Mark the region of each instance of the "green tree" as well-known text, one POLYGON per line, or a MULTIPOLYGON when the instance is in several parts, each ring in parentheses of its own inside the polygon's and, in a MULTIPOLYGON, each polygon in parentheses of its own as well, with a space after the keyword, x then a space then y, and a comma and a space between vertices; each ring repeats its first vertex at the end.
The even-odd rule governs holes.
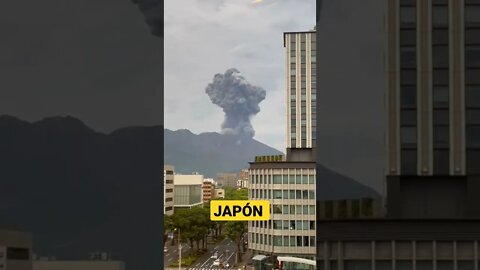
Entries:
MULTIPOLYGON (((245 221, 232 221, 234 222, 230 222, 226 223, 225 228, 226 234, 228 238, 229 238, 236 243, 238 252, 239 253, 241 252, 240 247, 242 243, 242 239, 243 235, 247 232, 247 222, 245 221)), ((241 260, 241 256, 239 256, 239 260, 241 260)))
POLYGON ((169 215, 164 215, 164 244, 163 242, 164 246, 167 240, 167 237, 169 232, 173 232, 174 228, 174 224, 173 217, 169 215))

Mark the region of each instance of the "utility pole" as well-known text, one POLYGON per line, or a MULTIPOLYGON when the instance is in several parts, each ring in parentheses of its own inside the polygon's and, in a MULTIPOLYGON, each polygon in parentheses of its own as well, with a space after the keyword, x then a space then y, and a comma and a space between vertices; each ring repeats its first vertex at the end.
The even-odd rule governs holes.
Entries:
POLYGON ((179 227, 178 230, 178 240, 179 248, 178 246, 179 252, 179 270, 181 270, 182 261, 181 260, 182 256, 181 252, 182 254, 181 239, 181 231, 179 227))

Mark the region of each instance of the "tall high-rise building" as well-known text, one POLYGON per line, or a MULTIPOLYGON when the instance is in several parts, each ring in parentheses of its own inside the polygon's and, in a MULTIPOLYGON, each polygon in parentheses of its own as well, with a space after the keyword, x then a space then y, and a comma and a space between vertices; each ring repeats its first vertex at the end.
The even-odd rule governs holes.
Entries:
POLYGON ((164 165, 164 214, 167 215, 172 215, 174 211, 174 166, 168 165, 164 165))
POLYGON ((286 72, 287 118, 287 148, 314 148, 316 144, 316 36, 315 31, 308 31, 304 32, 288 32, 284 33, 284 43, 286 60, 286 72))
POLYGON ((480 0, 434 0, 426 1, 404 0, 390 0, 388 5, 387 24, 387 72, 388 76, 387 95, 388 125, 387 134, 387 180, 389 215, 399 217, 467 217, 480 216, 480 209, 475 209, 474 205, 480 205, 480 137, 480 0))
POLYGON ((316 201, 316 167, 314 150, 316 142, 316 55, 315 30, 304 32, 292 32, 284 33, 284 43, 286 59, 287 128, 287 157, 270 156, 256 157, 256 161, 250 163, 248 184, 249 190, 249 198, 253 200, 269 200, 271 204, 271 220, 265 221, 249 222, 248 229, 249 247, 255 255, 264 257, 265 267, 269 268, 268 264, 274 264, 276 260, 281 261, 287 269, 315 269, 316 201))

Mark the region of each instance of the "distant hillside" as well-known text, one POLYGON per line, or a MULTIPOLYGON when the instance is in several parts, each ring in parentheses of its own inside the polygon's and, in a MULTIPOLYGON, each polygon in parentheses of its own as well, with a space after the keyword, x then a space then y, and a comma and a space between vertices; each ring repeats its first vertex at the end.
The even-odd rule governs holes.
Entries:
MULTIPOLYGON (((280 154, 279 151, 252 139, 246 139, 214 133, 193 134, 187 130, 169 131, 160 126, 123 128, 108 134, 97 133, 78 119, 71 117, 51 117, 37 122, 31 123, 9 116, 0 116, 0 224, 13 224, 17 227, 33 232, 35 241, 35 251, 41 256, 55 256, 59 258, 86 259, 91 251, 110 251, 113 258, 126 261, 128 269, 163 269, 158 264, 162 255, 161 232, 163 193, 162 183, 163 173, 162 156, 164 152, 162 145, 165 136, 165 162, 175 165, 177 171, 186 172, 199 171, 211 177, 220 171, 236 171, 247 166, 255 155, 280 154)), ((320 166, 319 171, 322 186, 319 199, 358 197, 377 193, 351 179, 320 166)))
POLYGON ((170 164, 175 166, 175 171, 183 173, 199 172, 208 177, 215 177, 218 172, 238 172, 244 168, 248 168, 248 162, 253 161, 255 156, 260 155, 277 155, 283 153, 251 138, 246 138, 233 135, 224 135, 212 132, 207 133, 203 133, 196 135, 185 129, 174 131, 165 128, 164 133, 164 158, 166 164, 170 164))

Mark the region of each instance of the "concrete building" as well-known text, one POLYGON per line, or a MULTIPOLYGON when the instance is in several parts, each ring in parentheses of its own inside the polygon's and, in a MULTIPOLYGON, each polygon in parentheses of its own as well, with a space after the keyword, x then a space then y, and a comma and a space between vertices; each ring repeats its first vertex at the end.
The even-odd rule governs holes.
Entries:
POLYGON ((387 143, 387 203, 389 207, 388 216, 395 218, 476 218, 480 217, 480 174, 480 37, 480 11, 479 2, 475 0, 435 0, 429 1, 389 0, 387 14, 387 110, 388 114, 387 143))
POLYGON ((238 176, 236 173, 218 173, 216 179, 215 179, 219 187, 228 187, 226 186, 232 187, 236 187, 236 183, 238 176))
POLYGON ((56 261, 33 261, 33 270, 125 270, 125 263, 118 261, 56 261))
POLYGON ((213 198, 216 199, 221 198, 225 198, 225 190, 223 189, 217 188, 213 190, 213 198))
POLYGON ((204 204, 203 203, 202 188, 204 179, 203 175, 197 174, 188 175, 174 174, 174 205, 175 209, 188 208, 204 204))
POLYGON ((207 203, 212 199, 214 198, 214 189, 215 187, 213 183, 214 182, 213 179, 204 179, 203 182, 202 189, 202 193, 203 203, 207 203))
POLYGON ((464 269, 479 270, 480 212, 480 153, 478 146, 480 135, 477 124, 480 106, 480 49, 480 2, 475 0, 434 0, 424 1, 402 0, 388 0, 386 13, 387 59, 387 169, 386 173, 387 191, 387 218, 365 219, 319 219, 317 227, 317 269, 415 269, 419 270, 464 269))
POLYGON ((172 215, 174 211, 174 166, 168 165, 164 165, 164 214, 168 215, 172 215))
POLYGON ((248 188, 249 173, 248 169, 245 169, 241 170, 238 176, 236 187, 239 188, 248 188))
POLYGON ((255 254, 281 256, 289 256, 314 260, 315 251, 316 215, 316 203, 315 196, 316 186, 315 161, 267 161, 263 162, 251 162, 250 170, 249 200, 269 200, 271 204, 271 219, 267 221, 261 221, 249 222, 248 228, 249 236, 248 246, 255 254))
POLYGON ((32 270, 32 258, 33 238, 32 234, 14 229, 6 228, 0 228, 0 269, 11 270, 32 270))
POLYGON ((286 71, 287 133, 287 156, 267 156, 255 157, 255 162, 250 162, 249 173, 249 200, 269 200, 272 207, 271 218, 267 221, 249 222, 248 229, 248 246, 258 258, 263 258, 257 262, 267 268, 278 263, 280 257, 288 267, 283 269, 315 269, 316 226, 316 164, 315 160, 316 134, 316 41, 315 30, 303 32, 292 32, 284 33, 284 39, 286 71))
POLYGON ((314 148, 316 144, 316 32, 314 30, 303 32, 290 32, 284 33, 284 38, 286 73, 287 119, 287 148, 314 148))

